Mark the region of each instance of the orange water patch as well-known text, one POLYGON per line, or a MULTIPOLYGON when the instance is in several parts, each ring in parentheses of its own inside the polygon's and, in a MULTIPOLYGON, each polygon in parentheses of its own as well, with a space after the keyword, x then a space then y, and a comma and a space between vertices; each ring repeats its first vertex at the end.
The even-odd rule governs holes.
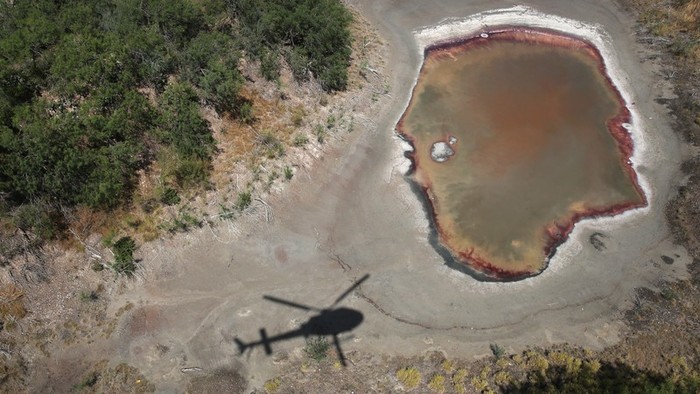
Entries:
POLYGON ((413 145, 414 179, 425 191, 440 240, 457 260, 489 276, 506 279, 520 278, 541 272, 556 249, 566 238, 576 222, 583 218, 613 214, 647 204, 629 160, 633 149, 631 137, 623 126, 631 118, 619 93, 605 73, 604 63, 598 51, 588 42, 558 33, 517 28, 505 28, 458 42, 442 43, 427 49, 424 63, 409 106, 397 127, 413 145), (430 159, 430 148, 436 141, 446 141, 456 136, 455 155, 442 164, 430 159))

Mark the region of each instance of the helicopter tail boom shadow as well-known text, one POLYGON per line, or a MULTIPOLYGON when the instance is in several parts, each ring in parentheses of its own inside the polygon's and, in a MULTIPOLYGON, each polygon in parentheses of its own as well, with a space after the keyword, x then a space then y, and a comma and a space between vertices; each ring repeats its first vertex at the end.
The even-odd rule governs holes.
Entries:
POLYGON ((238 338, 236 337, 234 340, 238 348, 239 352, 239 354, 243 354, 250 346, 251 345, 247 344, 238 338))
POLYGON ((271 341, 267 334, 267 333, 264 327, 259 330, 261 339, 260 341, 248 343, 243 342, 243 341, 236 337, 234 340, 238 348, 240 354, 242 354, 247 350, 259 345, 263 345, 266 354, 268 355, 272 354, 271 341))

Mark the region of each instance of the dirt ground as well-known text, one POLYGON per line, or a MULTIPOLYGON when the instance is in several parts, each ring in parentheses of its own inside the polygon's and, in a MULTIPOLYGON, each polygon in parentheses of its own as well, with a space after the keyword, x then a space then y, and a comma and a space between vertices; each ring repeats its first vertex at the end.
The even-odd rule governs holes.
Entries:
MULTIPOLYGON (((638 112, 643 115, 653 165, 636 168, 651 183, 650 209, 621 224, 581 223, 569 242, 569 248, 540 276, 513 283, 481 282, 448 266, 436 246, 424 208, 404 176, 401 146, 392 130, 407 102, 421 59, 414 31, 443 21, 512 5, 512 1, 371 1, 347 1, 375 28, 378 36, 369 36, 366 46, 374 48, 364 67, 373 77, 357 79, 352 90, 330 98, 319 110, 325 118, 330 108, 352 120, 352 126, 329 134, 330 142, 299 153, 293 180, 270 193, 246 216, 146 243, 138 250, 141 268, 133 280, 116 279, 98 287, 107 278, 91 271, 86 257, 78 253, 56 257, 61 277, 28 296, 29 313, 16 330, 0 332, 11 367, 28 375, 14 374, 8 382, 35 392, 83 390, 111 391, 208 392, 213 390, 303 392, 355 391, 395 391, 409 388, 394 372, 414 366, 421 375, 416 391, 439 386, 439 375, 450 381, 444 390, 462 392, 453 376, 465 369, 460 381, 467 393, 495 388, 498 372, 518 373, 505 364, 521 365, 514 357, 530 346, 547 347, 566 343, 578 350, 570 352, 593 366, 586 352, 604 351, 610 361, 654 343, 657 349, 676 349, 690 360, 697 358, 697 350, 670 336, 655 342, 642 328, 667 329, 686 318, 696 325, 697 298, 679 299, 671 294, 696 294, 672 283, 691 277, 688 268, 693 256, 675 241, 664 210, 684 176, 680 164, 693 153, 672 130, 673 120, 663 100, 673 98, 673 88, 655 48, 637 40, 633 16, 617 3, 540 0, 530 2, 537 10, 597 25, 609 35, 638 112), (273 343, 270 357, 259 346, 241 355, 234 340, 259 341, 262 327, 269 336, 295 329, 317 313, 263 299, 270 296, 322 309, 331 306, 340 294, 366 273, 371 276, 339 305, 362 314, 362 324, 339 339, 350 366, 343 368, 330 357, 318 365, 306 356, 303 336, 273 343), (512 357, 484 373, 495 343, 512 357), (25 331, 34 345, 16 346, 25 331), (111 389, 104 382, 124 382, 129 388, 111 389)), ((541 356, 525 353, 522 365, 541 362, 541 356)), ((643 365, 660 370, 664 365, 643 365)))

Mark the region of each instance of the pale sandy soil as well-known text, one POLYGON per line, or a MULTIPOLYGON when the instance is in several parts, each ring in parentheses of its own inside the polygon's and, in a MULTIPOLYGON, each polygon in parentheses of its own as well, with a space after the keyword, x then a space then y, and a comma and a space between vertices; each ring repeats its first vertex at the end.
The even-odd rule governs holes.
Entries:
POLYGON ((496 342, 513 351, 527 346, 567 342, 596 350, 616 342, 625 331, 621 314, 631 306, 635 288, 686 275, 687 252, 672 242, 662 210, 679 180, 679 165, 685 153, 669 125, 666 109, 653 100, 670 94, 656 64, 641 61, 645 51, 632 39, 632 19, 608 1, 577 1, 543 0, 529 2, 540 11, 597 25, 608 34, 638 113, 645 117, 647 148, 657 157, 652 166, 639 165, 638 169, 654 190, 649 209, 613 226, 581 225, 566 251, 542 275, 516 283, 485 283, 450 268, 431 243, 434 238, 421 203, 406 181, 399 159, 403 155, 392 130, 409 97, 421 57, 413 32, 441 23, 444 18, 461 18, 490 9, 512 6, 511 1, 414 0, 348 1, 373 23, 386 41, 382 56, 388 64, 369 64, 389 76, 388 94, 357 104, 354 131, 336 137, 317 161, 301 167, 287 189, 269 198, 273 219, 268 224, 257 216, 213 229, 205 228, 143 246, 139 252, 144 261, 140 277, 115 292, 106 315, 111 316, 130 302, 134 307, 118 316, 114 332, 89 344, 81 342, 53 354, 35 380, 36 387, 62 389, 51 380, 62 368, 85 365, 91 359, 109 359, 113 365, 123 361, 138 368, 161 392, 181 391, 193 375, 181 369, 196 367, 202 375, 221 369, 236 369, 256 388, 286 365, 286 357, 300 356, 303 338, 273 344, 274 358, 257 349, 241 357, 233 341, 235 336, 247 341, 259 339, 258 329, 264 327, 270 335, 297 327, 313 314, 265 301, 265 294, 324 308, 357 278, 369 272, 370 278, 342 304, 363 313, 365 321, 342 342, 350 358, 354 352, 411 356, 438 349, 452 357, 473 358, 489 353, 489 343, 496 342), (606 248, 595 249, 587 240, 597 231, 606 248), (672 257, 673 264, 663 263, 661 256, 672 257))

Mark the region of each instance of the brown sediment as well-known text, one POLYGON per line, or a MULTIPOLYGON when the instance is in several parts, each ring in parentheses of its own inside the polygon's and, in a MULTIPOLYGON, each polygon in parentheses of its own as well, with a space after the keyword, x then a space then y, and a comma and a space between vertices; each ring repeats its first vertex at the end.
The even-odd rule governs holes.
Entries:
MULTIPOLYGON (((603 208, 586 208, 573 212, 567 217, 563 217, 544 228, 545 246, 542 252, 543 263, 540 270, 510 270, 495 265, 475 252, 474 247, 467 250, 451 250, 449 243, 450 236, 440 224, 440 219, 437 214, 436 203, 431 193, 432 182, 429 176, 416 181, 420 186, 427 203, 433 224, 441 242, 458 262, 492 279, 503 280, 517 280, 536 275, 544 271, 559 246, 566 241, 576 223, 584 219, 616 215, 628 210, 642 207, 648 204, 647 198, 639 183, 638 176, 631 163, 634 145, 631 135, 625 126, 631 122, 631 115, 621 94, 608 75, 602 55, 594 45, 584 39, 556 31, 523 27, 504 26, 487 32, 477 32, 474 36, 439 42, 426 48, 424 54, 424 62, 418 77, 418 81, 425 75, 427 62, 454 57, 471 49, 487 45, 494 40, 535 44, 581 51, 592 58, 597 65, 598 71, 619 104, 620 111, 606 123, 607 129, 613 138, 618 149, 621 166, 628 176, 641 201, 620 203, 603 208)), ((416 172, 420 165, 419 159, 416 153, 415 137, 405 130, 404 122, 411 108, 411 103, 397 124, 398 131, 415 149, 408 155, 412 162, 412 172, 416 172)), ((418 83, 411 94, 415 94, 418 83)), ((456 154, 459 148, 453 147, 456 154)), ((441 138, 446 141, 448 136, 441 138)))

